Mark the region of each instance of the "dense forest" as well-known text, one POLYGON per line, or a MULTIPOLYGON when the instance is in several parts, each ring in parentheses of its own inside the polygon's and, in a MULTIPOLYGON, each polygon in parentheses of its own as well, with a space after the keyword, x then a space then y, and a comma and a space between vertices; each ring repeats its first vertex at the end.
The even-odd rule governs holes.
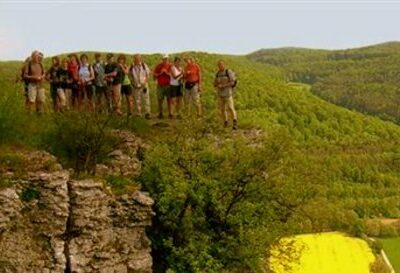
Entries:
POLYGON ((287 81, 301 82, 312 85, 312 92, 324 99, 335 104, 397 122, 400 121, 399 103, 400 99, 400 69, 399 65, 400 57, 400 42, 390 42, 382 44, 360 48, 343 50, 319 50, 296 48, 268 49, 255 52, 249 55, 250 59, 277 66, 283 70, 287 81))
MULTIPOLYGON (((143 170, 139 178, 128 182, 146 189, 156 201, 154 225, 149 231, 157 272, 262 272, 269 247, 284 235, 333 230, 343 231, 360 236, 370 231, 366 220, 378 218, 400 218, 400 149, 398 143, 400 128, 393 123, 334 105, 314 95, 314 93, 344 107, 359 109, 363 98, 363 111, 396 117, 395 104, 390 98, 396 98, 396 52, 397 44, 388 44, 377 47, 337 52, 291 49, 260 51, 250 57, 269 64, 255 62, 244 56, 233 56, 193 53, 204 71, 205 89, 202 98, 207 115, 201 120, 188 116, 180 120, 158 122, 114 117, 110 121, 107 117, 82 113, 48 114, 41 116, 31 116, 24 113, 22 85, 14 83, 21 62, 0 62, 0 166, 13 147, 21 147, 45 149, 58 156, 64 165, 71 167, 70 154, 66 153, 84 134, 76 135, 73 142, 62 142, 56 134, 61 121, 63 134, 80 131, 87 132, 88 124, 102 124, 107 120, 107 128, 122 128, 131 130, 150 143, 149 148, 143 152, 143 170), (239 132, 223 129, 218 119, 212 85, 217 60, 222 58, 237 74, 239 81, 235 96, 239 118, 239 132), (313 84, 312 91, 307 84, 288 83, 285 79, 313 84), (383 101, 378 109, 375 96, 383 101), (358 84, 366 89, 358 89, 358 84)), ((143 57, 152 68, 161 56, 151 55, 143 57)), ((156 105, 155 92, 152 92, 152 104, 156 105)), ((5 180, 0 177, 0 187, 5 180)), ((391 234, 396 234, 397 230, 390 230, 391 234)))

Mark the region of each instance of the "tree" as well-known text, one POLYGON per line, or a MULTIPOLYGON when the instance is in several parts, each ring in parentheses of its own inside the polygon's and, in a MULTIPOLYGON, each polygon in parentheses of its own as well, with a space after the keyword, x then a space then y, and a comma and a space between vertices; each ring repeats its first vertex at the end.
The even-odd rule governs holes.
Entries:
POLYGON ((257 143, 250 144, 242 137, 231 137, 220 133, 217 138, 213 122, 189 120, 183 122, 183 128, 178 129, 181 134, 164 138, 145 154, 144 166, 140 181, 155 200, 156 217, 150 232, 156 269, 159 272, 215 272, 226 270, 230 272, 257 272, 265 269, 265 258, 269 245, 281 237, 288 228, 282 212, 285 202, 281 201, 278 191, 282 185, 281 172, 285 159, 285 144, 277 138, 260 139, 257 143))

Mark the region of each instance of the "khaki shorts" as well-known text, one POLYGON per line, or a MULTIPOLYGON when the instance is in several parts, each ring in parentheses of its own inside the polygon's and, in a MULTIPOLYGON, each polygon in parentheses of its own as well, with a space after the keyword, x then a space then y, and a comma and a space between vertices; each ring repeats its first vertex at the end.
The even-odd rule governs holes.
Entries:
POLYGON ((66 89, 58 88, 57 90, 57 94, 59 101, 60 105, 64 107, 67 105, 66 89))
POLYGON ((30 83, 28 86, 28 98, 30 103, 41 102, 45 102, 45 89, 40 85, 30 83))
POLYGON ((185 92, 185 97, 186 103, 190 103, 192 102, 196 105, 198 105, 200 102, 200 100, 199 85, 197 84, 190 89, 186 89, 185 92))

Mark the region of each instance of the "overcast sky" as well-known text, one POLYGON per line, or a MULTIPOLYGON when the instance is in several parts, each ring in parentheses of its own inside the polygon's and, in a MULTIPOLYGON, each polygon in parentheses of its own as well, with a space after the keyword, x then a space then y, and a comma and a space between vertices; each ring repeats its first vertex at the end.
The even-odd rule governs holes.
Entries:
POLYGON ((176 52, 190 50, 240 54, 245 54, 261 48, 293 46, 320 48, 346 48, 367 45, 387 41, 400 40, 400 0, 377 1, 341 0, 302 1, 298 0, 287 1, 259 0, 244 1, 180 0, 119 0, 115 1, 99 0, 38 0, 0 0, 0 59, 22 59, 35 49, 39 49, 48 55, 79 50, 91 50, 133 52, 176 52))

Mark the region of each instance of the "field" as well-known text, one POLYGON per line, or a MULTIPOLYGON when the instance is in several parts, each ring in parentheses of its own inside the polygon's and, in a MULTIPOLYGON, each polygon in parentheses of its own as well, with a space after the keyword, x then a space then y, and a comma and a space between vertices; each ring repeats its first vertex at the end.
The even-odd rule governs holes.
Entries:
POLYGON ((400 272, 400 237, 396 237, 398 238, 394 238, 382 239, 381 241, 383 245, 383 248, 391 263, 396 272, 400 272))
POLYGON ((283 265, 279 251, 274 251, 270 261, 272 269, 277 273, 350 273, 369 273, 369 266, 374 260, 374 255, 366 242, 360 239, 349 237, 340 233, 333 232, 331 233, 324 233, 303 235, 295 236, 294 240, 292 244, 299 254, 299 259, 295 262, 292 261, 283 265))

